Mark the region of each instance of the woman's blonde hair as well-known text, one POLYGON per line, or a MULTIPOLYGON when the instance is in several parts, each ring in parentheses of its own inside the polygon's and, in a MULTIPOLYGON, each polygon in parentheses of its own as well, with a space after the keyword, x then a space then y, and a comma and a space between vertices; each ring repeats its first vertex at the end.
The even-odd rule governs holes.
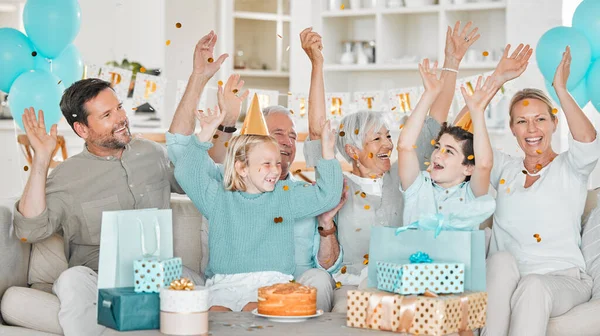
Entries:
POLYGON ((251 152, 256 146, 266 142, 270 142, 277 146, 279 146, 277 141, 270 136, 262 135, 239 135, 233 137, 229 142, 229 143, 224 163, 224 186, 226 190, 235 191, 246 191, 246 185, 242 178, 235 169, 235 163, 238 161, 242 162, 246 167, 248 164, 248 159, 251 152))
POLYGON ((547 106, 548 112, 553 121, 557 118, 552 111, 553 110, 553 106, 552 102, 548 96, 541 90, 533 88, 526 88, 516 93, 511 100, 509 112, 510 120, 511 125, 513 121, 512 112, 515 106, 520 102, 526 99, 534 99, 538 100, 542 102, 547 106))

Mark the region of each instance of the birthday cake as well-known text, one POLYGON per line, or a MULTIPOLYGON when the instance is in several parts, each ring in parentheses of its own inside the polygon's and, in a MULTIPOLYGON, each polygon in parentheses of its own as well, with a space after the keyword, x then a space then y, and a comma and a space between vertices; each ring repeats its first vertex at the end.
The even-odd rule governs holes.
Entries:
POLYGON ((278 316, 307 316, 316 314, 316 296, 317 292, 316 288, 302 285, 297 283, 283 283, 265 287, 258 288, 258 314, 278 316))

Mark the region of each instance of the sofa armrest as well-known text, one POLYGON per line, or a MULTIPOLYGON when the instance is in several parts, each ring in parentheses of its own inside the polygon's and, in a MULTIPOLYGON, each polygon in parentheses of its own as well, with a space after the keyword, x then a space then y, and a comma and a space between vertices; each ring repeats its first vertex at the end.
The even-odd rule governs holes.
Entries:
MULTIPOLYGON (((0 299, 9 287, 16 286, 22 286, 26 288, 27 284, 29 261, 31 248, 31 244, 21 242, 16 236, 13 225, 13 218, 12 209, 4 205, 0 205, 0 294, 0 299)), ((0 323, 4 323, 0 315, 0 323)))

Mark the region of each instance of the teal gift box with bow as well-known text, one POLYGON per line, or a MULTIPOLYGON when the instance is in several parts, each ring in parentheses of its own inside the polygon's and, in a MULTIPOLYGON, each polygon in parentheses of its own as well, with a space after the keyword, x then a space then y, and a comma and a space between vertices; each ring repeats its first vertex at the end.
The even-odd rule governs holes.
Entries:
POLYGON ((455 294, 464 292, 464 284, 465 268, 464 264, 458 263, 433 263, 427 254, 419 252, 410 256, 410 263, 404 264, 399 264, 379 261, 376 265, 377 269, 377 289, 403 295, 422 294, 429 291, 438 294, 455 294))
POLYGON ((182 275, 182 259, 178 257, 160 260, 160 227, 157 221, 154 224, 154 228, 156 240, 156 245, 155 252, 151 254, 147 252, 144 231, 144 227, 142 222, 138 221, 141 237, 141 249, 144 257, 133 262, 134 290, 137 293, 159 293, 161 288, 169 286, 172 281, 179 279, 182 275))

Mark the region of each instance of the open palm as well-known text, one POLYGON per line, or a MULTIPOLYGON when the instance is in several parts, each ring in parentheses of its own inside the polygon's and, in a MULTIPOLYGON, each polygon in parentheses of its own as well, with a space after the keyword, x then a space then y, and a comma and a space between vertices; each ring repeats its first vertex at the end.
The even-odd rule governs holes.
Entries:
POLYGON ((221 54, 217 60, 214 59, 214 50, 217 40, 217 35, 212 31, 203 37, 197 44, 195 48, 193 64, 194 64, 194 73, 203 75, 211 78, 220 68, 221 65, 229 55, 227 54, 221 54))
POLYGON ((43 111, 39 110, 37 120, 35 115, 35 111, 32 107, 28 109, 25 109, 22 119, 26 134, 36 155, 46 160, 50 160, 56 148, 57 142, 57 126, 55 123, 51 128, 50 133, 47 133, 45 124, 43 111))
POLYGON ((210 131, 214 132, 224 119, 225 114, 221 112, 217 105, 212 111, 209 107, 206 112, 201 111, 197 111, 196 116, 200 123, 203 133, 206 129, 206 131, 210 131))
POLYGON ((457 21, 453 30, 448 26, 446 37, 445 50, 445 54, 446 58, 451 58, 456 61, 460 62, 465 55, 470 46, 480 38, 480 34, 477 34, 478 29, 476 26, 473 30, 469 31, 472 25, 472 22, 468 22, 462 30, 460 30, 461 21, 457 21))
POLYGON ((571 51, 569 46, 567 46, 563 55, 560 63, 557 68, 553 81, 553 86, 556 88, 566 88, 567 81, 569 77, 570 73, 570 66, 572 58, 571 55, 571 51))
POLYGON ((422 64, 419 64, 419 69, 424 86, 425 90, 432 93, 439 94, 443 86, 443 78, 438 78, 436 73, 437 67, 437 62, 434 63, 432 67, 430 67, 429 59, 425 59, 422 64))
POLYGON ((503 83, 505 83, 520 76, 526 69, 530 58, 534 50, 528 45, 520 44, 513 53, 509 56, 511 46, 509 43, 505 48, 503 55, 494 73, 497 78, 503 83))
POLYGON ((476 86, 472 95, 468 94, 464 86, 461 88, 461 92, 465 100, 466 105, 471 113, 482 113, 485 109, 487 104, 493 97, 496 91, 494 87, 493 82, 492 76, 488 77, 482 86, 483 77, 479 75, 476 86))
POLYGON ((249 91, 245 90, 241 95, 240 92, 243 88, 245 81, 240 79, 240 75, 234 74, 229 77, 224 87, 219 86, 217 95, 219 107, 226 116, 227 120, 227 124, 235 124, 235 123, 239 117, 241 110, 241 106, 244 100, 248 97, 249 91))

